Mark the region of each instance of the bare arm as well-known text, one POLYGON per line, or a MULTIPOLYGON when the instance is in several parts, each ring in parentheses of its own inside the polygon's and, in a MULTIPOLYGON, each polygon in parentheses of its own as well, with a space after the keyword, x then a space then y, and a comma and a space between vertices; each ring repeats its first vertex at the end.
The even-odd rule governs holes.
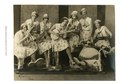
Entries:
POLYGON ((112 33, 109 31, 107 27, 105 27, 105 30, 108 35, 109 33, 110 39, 112 37, 112 33))
POLYGON ((28 37, 27 35, 23 37, 23 35, 19 32, 20 33, 16 33, 15 36, 15 42, 16 44, 20 44, 24 42, 28 37))
POLYGON ((93 37, 93 40, 95 40, 97 36, 96 30, 93 37))

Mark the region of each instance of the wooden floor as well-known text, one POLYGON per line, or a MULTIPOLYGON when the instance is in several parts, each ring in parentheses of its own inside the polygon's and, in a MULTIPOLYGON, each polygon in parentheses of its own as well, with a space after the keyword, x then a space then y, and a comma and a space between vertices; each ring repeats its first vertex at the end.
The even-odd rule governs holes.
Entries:
POLYGON ((87 80, 95 81, 100 80, 109 81, 107 80, 111 81, 114 81, 115 79, 115 75, 114 71, 107 71, 107 73, 99 73, 93 72, 95 73, 91 72, 50 72, 40 71, 30 72, 26 71, 28 72, 24 72, 16 73, 15 71, 14 76, 14 80, 78 80, 82 81, 87 80))

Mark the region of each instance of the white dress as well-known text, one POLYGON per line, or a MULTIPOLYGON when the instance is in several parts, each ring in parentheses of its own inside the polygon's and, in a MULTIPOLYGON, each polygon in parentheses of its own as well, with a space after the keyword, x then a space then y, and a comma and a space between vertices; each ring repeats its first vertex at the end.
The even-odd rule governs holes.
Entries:
MULTIPOLYGON (((57 38, 59 39, 53 40, 52 38, 52 48, 54 52, 57 52, 62 51, 69 47, 69 45, 67 41, 68 40, 66 40, 61 37, 57 38)), ((59 23, 56 24, 52 26, 56 29, 52 30, 56 33, 60 33, 63 29, 63 27, 61 27, 59 23)))
POLYGON ((81 36, 81 40, 83 41, 87 41, 91 40, 92 28, 92 19, 89 17, 84 18, 86 19, 81 18, 80 21, 79 21, 82 27, 81 36))
POLYGON ((37 44, 33 41, 29 39, 27 39, 21 43, 20 42, 25 36, 25 34, 21 31, 23 30, 19 30, 15 35, 14 40, 14 55, 18 58, 25 58, 32 55, 32 54, 36 52, 37 48, 37 44))
MULTIPOLYGON (((100 30, 98 29, 95 30, 95 35, 97 32, 101 32, 95 37, 98 38, 105 37, 112 36, 112 34, 108 29, 106 26, 101 26, 100 30)), ((102 39, 100 40, 99 40, 94 44, 98 47, 102 47, 100 46, 109 47, 110 45, 110 43, 108 39, 102 39)))
POLYGON ((50 49, 51 49, 51 40, 48 32, 44 31, 46 30, 46 27, 48 31, 50 29, 52 25, 51 22, 48 22, 46 25, 42 22, 40 22, 40 34, 44 33, 45 32, 46 32, 45 36, 40 40, 43 40, 39 42, 38 45, 39 54, 41 54, 50 49))

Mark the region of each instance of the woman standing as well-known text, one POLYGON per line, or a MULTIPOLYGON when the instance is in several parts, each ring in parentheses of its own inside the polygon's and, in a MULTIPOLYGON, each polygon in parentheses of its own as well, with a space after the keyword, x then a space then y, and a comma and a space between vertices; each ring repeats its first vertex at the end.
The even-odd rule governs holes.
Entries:
POLYGON ((80 25, 78 19, 78 15, 77 17, 78 12, 77 11, 73 11, 71 14, 68 24, 68 29, 66 30, 75 30, 67 34, 69 39, 69 41, 71 52, 73 52, 75 48, 75 47, 79 45, 80 37, 79 39, 80 29, 80 25))
POLYGON ((81 36, 81 42, 86 42, 84 43, 88 42, 92 42, 92 37, 91 39, 93 29, 92 26, 92 19, 91 18, 87 16, 87 10, 84 8, 82 8, 80 12, 80 13, 82 16, 82 17, 79 21, 82 27, 81 36))
POLYGON ((21 30, 20 30, 15 34, 14 41, 14 55, 17 57, 18 61, 18 70, 19 70, 23 69, 24 61, 25 58, 31 56, 31 62, 29 63, 34 63, 36 61, 35 57, 35 53, 37 49, 37 45, 34 41, 34 40, 31 35, 30 32, 33 30, 31 29, 28 30, 27 26, 24 22, 21 26, 21 30))
POLYGON ((48 68, 50 64, 50 54, 51 44, 51 40, 50 35, 48 31, 49 31, 52 25, 52 24, 53 23, 49 22, 49 18, 48 14, 44 14, 43 17, 43 21, 40 22, 40 33, 42 36, 42 37, 39 42, 38 45, 39 54, 45 53, 44 54, 46 62, 46 68, 48 68))
POLYGON ((50 30, 49 32, 51 33, 52 42, 52 46, 53 50, 56 54, 56 69, 59 65, 59 52, 65 50, 66 50, 66 52, 69 58, 71 64, 74 64, 74 61, 73 61, 69 46, 69 42, 68 44, 67 40, 63 39, 63 37, 61 35, 65 29, 67 25, 68 21, 68 18, 64 17, 63 16, 62 21, 61 23, 57 23, 54 25, 53 26, 50 30))

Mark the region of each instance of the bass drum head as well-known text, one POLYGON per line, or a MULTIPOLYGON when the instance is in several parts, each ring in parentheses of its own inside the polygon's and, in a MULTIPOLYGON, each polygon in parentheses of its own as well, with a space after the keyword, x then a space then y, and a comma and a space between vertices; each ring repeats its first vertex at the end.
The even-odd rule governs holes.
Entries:
POLYGON ((81 57, 88 58, 93 58, 91 57, 95 56, 99 54, 98 50, 94 49, 96 48, 87 47, 85 48, 83 48, 80 53, 79 56, 80 59, 81 57))

